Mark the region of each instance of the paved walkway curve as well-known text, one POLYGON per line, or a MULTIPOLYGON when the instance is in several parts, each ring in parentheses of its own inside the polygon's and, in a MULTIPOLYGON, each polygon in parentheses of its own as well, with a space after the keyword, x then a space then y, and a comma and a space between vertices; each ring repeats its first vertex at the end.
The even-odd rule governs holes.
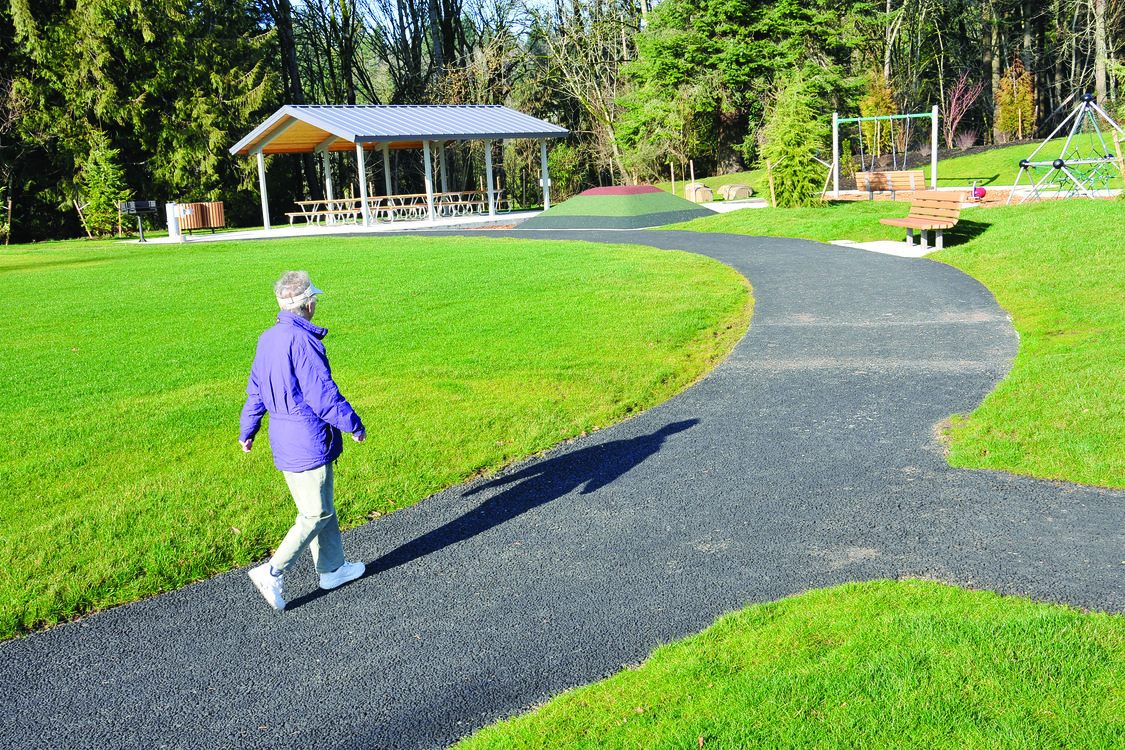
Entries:
MULTIPOLYGON (((441 748, 486 723, 642 660, 654 646, 700 631, 726 610, 844 581, 917 576, 1114 612, 1125 612, 1123 519, 1125 493, 947 467, 934 441, 932 426, 950 414, 970 411, 1006 372, 1017 347, 1016 334, 988 291, 956 270, 933 261, 896 258, 802 241, 663 232, 532 235, 628 242, 702 252, 734 267, 753 281, 757 305, 749 333, 714 372, 687 392, 633 419, 467 487, 457 487, 347 534, 347 550, 367 560, 374 573, 326 596, 308 595, 286 614, 267 610, 242 570, 0 646, 0 746, 7 748, 441 748)), ((315 590, 307 555, 289 591, 315 590)))

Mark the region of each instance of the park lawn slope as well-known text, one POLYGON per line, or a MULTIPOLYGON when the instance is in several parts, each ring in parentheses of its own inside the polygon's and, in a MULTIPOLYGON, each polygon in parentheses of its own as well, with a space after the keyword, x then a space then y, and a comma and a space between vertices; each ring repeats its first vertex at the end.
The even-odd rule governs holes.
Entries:
POLYGON ((1120 202, 1077 199, 980 210, 971 216, 986 218, 987 230, 970 241, 950 245, 929 257, 954 265, 985 284, 1011 316, 1020 335, 1020 349, 1010 373, 971 415, 953 418, 949 462, 957 467, 999 469, 1042 478, 1065 480, 1125 489, 1125 324, 1125 260, 1117 227, 1123 207, 1120 202))
POLYGON ((321 238, 186 245, 79 243, 15 247, 0 253, 0 272, 14 297, 0 316, 0 379, 9 386, 0 391, 0 484, 10 499, 0 520, 0 638, 177 587, 264 557, 292 523, 292 503, 265 441, 249 456, 238 450, 238 417, 257 337, 277 316, 271 285, 284 269, 307 269, 324 293, 315 320, 330 330, 326 340, 335 379, 364 420, 369 438, 362 446, 347 441, 337 468, 337 507, 343 526, 351 526, 666 400, 713 367, 744 333, 751 309, 746 279, 717 262, 696 255, 617 245, 474 238, 321 238))
MULTIPOLYGON (((927 257, 954 265, 985 284, 1012 318, 1022 342, 1010 373, 970 416, 954 416, 950 439, 950 463, 957 467, 999 469, 1040 478, 1064 480, 1121 489, 1125 484, 1125 382, 1125 259, 1116 228, 1123 208, 1119 201, 1076 199, 1001 207, 965 209, 957 226, 945 232, 945 250, 927 257)), ((903 230, 877 224, 881 216, 905 216, 910 204, 902 202, 837 202, 821 208, 742 210, 672 226, 677 229, 802 238, 820 241, 902 239, 903 230)))
MULTIPOLYGON (((942 159, 938 166, 938 187, 972 186, 974 182, 984 187, 1014 185, 1019 178, 1021 186, 1029 186, 1033 181, 1038 182, 1050 169, 1046 168, 1020 176, 1020 161, 1029 158, 1035 153, 1035 162, 1050 162, 1062 155, 1067 138, 1054 138, 1044 146, 1041 141, 993 149, 958 157, 942 159)), ((1074 139, 1071 144, 1071 153, 1078 153, 1092 159, 1100 150, 1100 144, 1092 143, 1088 137, 1074 139)), ((1112 189, 1121 188, 1123 184, 1117 165, 1110 165, 1106 171, 1110 178, 1106 187, 1112 189)), ((1103 132, 1109 152, 1113 153, 1112 128, 1103 132)), ((921 165, 928 181, 931 173, 929 161, 921 165)))
POLYGON ((904 236, 904 229, 879 224, 879 218, 904 217, 909 213, 910 203, 903 201, 870 201, 850 202, 842 201, 828 203, 819 207, 778 209, 774 208, 748 208, 722 213, 668 226, 663 228, 690 231, 801 238, 824 242, 842 239, 864 242, 880 240, 901 240, 904 236))
POLYGON ((1037 748, 1120 748, 1125 729, 1125 619, 921 581, 879 581, 820 590, 727 614, 704 632, 655 650, 644 664, 558 696, 528 714, 488 727, 456 746, 460 750, 677 748, 683 750, 761 748, 1037 748))

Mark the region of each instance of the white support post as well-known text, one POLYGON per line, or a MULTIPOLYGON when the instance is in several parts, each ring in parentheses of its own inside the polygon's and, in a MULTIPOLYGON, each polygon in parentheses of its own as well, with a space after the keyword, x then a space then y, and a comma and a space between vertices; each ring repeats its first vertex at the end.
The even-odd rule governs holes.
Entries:
POLYGON ((449 193, 447 170, 445 154, 445 142, 441 140, 438 144, 439 167, 442 193, 449 193))
POLYGON ((389 143, 383 145, 383 159, 385 183, 385 194, 388 196, 392 195, 391 170, 389 152, 389 143))
POLYGON ((541 141, 541 169, 543 194, 544 212, 550 208, 550 181, 548 171, 548 164, 546 138, 541 141))
POLYGON ((492 153, 492 140, 484 140, 487 187, 488 207, 488 215, 491 217, 495 216, 495 201, 493 172, 492 153))
POLYGON ((357 176, 359 184, 363 222, 365 227, 370 226, 370 207, 368 203, 367 178, 365 160, 365 156, 362 143, 356 143, 357 172, 357 176))
POLYGON ((833 155, 832 167, 833 177, 833 198, 839 198, 839 165, 840 161, 838 113, 833 112, 832 121, 832 133, 833 155))
POLYGON ((323 164, 325 176, 326 199, 331 202, 334 198, 334 192, 331 174, 330 155, 329 151, 327 149, 323 151, 323 164))
POLYGON ((933 105, 931 119, 932 123, 931 144, 931 188, 937 188, 938 141, 938 105, 933 105))
POLYGON ((434 210, 433 180, 431 158, 430 141, 423 141, 424 161, 424 165, 427 211, 428 221, 433 222, 435 217, 434 210))
POLYGON ((271 229, 265 169, 264 160, 264 155, 260 149, 256 153, 260 189, 262 213, 264 228, 267 231, 271 229))

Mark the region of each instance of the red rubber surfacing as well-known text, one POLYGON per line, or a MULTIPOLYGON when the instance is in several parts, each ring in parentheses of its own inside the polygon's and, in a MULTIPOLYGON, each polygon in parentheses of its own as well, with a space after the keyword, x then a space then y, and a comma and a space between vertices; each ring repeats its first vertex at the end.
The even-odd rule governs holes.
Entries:
POLYGON ((658 188, 651 185, 638 185, 636 186, 612 186, 592 188, 582 192, 580 195, 585 196, 610 195, 632 195, 663 192, 658 188))

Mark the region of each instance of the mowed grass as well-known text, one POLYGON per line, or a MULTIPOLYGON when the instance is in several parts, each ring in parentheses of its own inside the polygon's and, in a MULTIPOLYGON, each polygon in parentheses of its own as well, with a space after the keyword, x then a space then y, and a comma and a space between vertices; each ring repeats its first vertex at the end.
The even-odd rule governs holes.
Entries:
MULTIPOLYGON (((983 283, 1011 315, 1022 340, 1011 372, 971 415, 953 417, 950 464, 958 467, 999 469, 1040 478, 1065 480, 1125 489, 1125 309, 1125 261, 1118 228, 1124 208, 1120 201, 1075 199, 993 208, 974 208, 963 211, 958 226, 946 232, 944 250, 929 257, 956 266, 983 283)), ((824 208, 743 210, 674 225, 681 229, 827 240, 903 239, 903 230, 877 224, 880 216, 906 216, 909 202, 839 202, 824 208)))
MULTIPOLYGON (((986 188, 1014 185, 1019 177, 1020 161, 1035 155, 1035 161, 1052 161, 1062 155, 1066 137, 1054 138, 1035 154, 1042 141, 990 149, 982 152, 960 156, 949 156, 950 152, 942 151, 938 166, 938 187, 970 187, 975 183, 986 188)), ((713 189, 716 200, 721 200, 717 190, 721 185, 735 183, 747 184, 755 190, 755 197, 769 199, 768 173, 763 167, 745 172, 714 176, 697 176, 697 181, 713 189)), ((1071 151, 1091 158, 1101 151, 1101 144, 1088 135, 1072 140, 1071 151)), ((928 185, 931 174, 931 161, 913 148, 907 156, 906 169, 923 169, 928 185)), ((1121 189, 1125 184, 1116 165, 1110 165, 1106 170, 1110 178, 1106 188, 1121 189)), ((682 179, 678 171, 675 194, 683 197, 686 185, 690 180, 682 179)), ((1109 152, 1114 153, 1111 128, 1103 128, 1103 136, 1109 152)), ((655 183, 658 188, 671 193, 673 185, 670 180, 655 183)), ((1029 175, 1022 176, 1021 185, 1029 186, 1029 175)), ((1032 175, 1037 181, 1047 173, 1041 171, 1032 175)), ((841 179, 845 180, 851 175, 841 174, 841 179)), ((833 186, 828 183, 829 192, 833 186)), ((825 159, 830 160, 830 153, 825 159)))
MULTIPOLYGON (((938 187, 970 186, 975 182, 986 188, 993 186, 1009 186, 1015 184, 1020 172, 1020 160, 1029 159, 1034 153, 1036 162, 1050 162, 1063 155, 1067 138, 1055 138, 1038 150, 1042 142, 1030 143, 992 149, 979 153, 938 161, 938 187)), ((1102 152, 1101 143, 1088 134, 1084 136, 1072 138, 1069 153, 1091 158, 1102 152)), ((1111 177, 1106 187, 1117 190, 1123 185, 1119 170, 1116 165, 1110 165, 1105 172, 1111 177)), ((1048 169, 1022 175, 1020 184, 1027 187, 1030 183, 1029 175, 1037 182, 1047 174, 1048 169)), ((1109 153, 1114 153, 1111 128, 1104 128, 1103 133, 1109 153)), ((929 160, 919 160, 917 165, 912 164, 911 168, 922 168, 928 180, 931 173, 929 160)))
POLYGON ((1012 316, 1020 337, 1019 353, 1009 374, 972 414, 953 418, 950 464, 960 467, 999 469, 1042 478, 1065 480, 1125 489, 1125 263, 1119 226, 1125 206, 1120 202, 1077 199, 979 211, 988 229, 971 241, 955 244, 930 257, 952 264, 985 284, 1012 316))
POLYGON ((1125 732, 1125 619, 920 581, 883 581, 820 590, 727 614, 704 632, 656 650, 645 663, 596 684, 570 690, 530 713, 485 729, 456 746, 460 750, 667 748, 673 750, 768 748, 1120 748, 1125 732))
POLYGON ((264 438, 249 456, 237 446, 238 420, 256 339, 276 318, 272 284, 284 269, 306 269, 324 290, 314 321, 330 329, 326 342, 336 381, 365 421, 369 439, 361 446, 348 441, 337 467, 337 508, 344 527, 405 506, 452 484, 625 417, 682 390, 725 355, 745 330, 751 309, 746 281, 731 269, 696 255, 623 246, 481 238, 319 238, 178 246, 77 243, 16 247, 0 253, 0 269, 10 300, 0 315, 0 484, 7 498, 0 519, 0 638, 180 586, 264 557, 279 542, 296 512, 264 438))
MULTIPOLYGON (((712 176, 697 175, 696 181, 703 184, 712 189, 716 201, 723 200, 717 189, 723 185, 730 184, 745 184, 754 189, 754 197, 762 197, 769 198, 768 178, 767 171, 763 168, 743 172, 712 176)), ((675 189, 674 193, 671 180, 654 183, 654 185, 664 191, 684 198, 686 186, 690 181, 690 175, 686 178, 681 175, 677 166, 675 189)))
POLYGON ((750 208, 713 215, 665 227, 678 230, 800 238, 824 242, 841 239, 863 242, 882 240, 903 240, 905 230, 880 224, 878 219, 886 217, 905 217, 909 210, 909 202, 873 201, 838 201, 820 207, 781 209, 771 208, 750 208))
MULTIPOLYGON (((642 666, 563 694, 526 714, 482 730, 457 746, 462 750, 533 748, 877 748, 1121 748, 1125 725, 1125 616, 1091 613, 921 581, 880 581, 817 591, 728 614, 704 632, 656 650, 642 666)), ((1125 488, 1124 403, 1125 266, 1112 230, 1092 238, 1090 227, 1113 227, 1122 207, 1116 202, 1068 201, 964 212, 961 227, 947 235, 947 249, 934 257, 959 267, 985 283, 1014 317, 1022 345, 1010 375, 975 413, 954 427, 952 463, 1125 488)), ((841 203, 820 209, 745 210, 678 225, 683 228, 814 239, 880 240, 879 216, 905 215, 908 203, 841 203)))
POLYGON ((630 195, 578 195, 560 204, 551 207, 547 215, 554 216, 589 216, 630 217, 648 214, 692 210, 696 206, 666 192, 655 192, 630 195))

